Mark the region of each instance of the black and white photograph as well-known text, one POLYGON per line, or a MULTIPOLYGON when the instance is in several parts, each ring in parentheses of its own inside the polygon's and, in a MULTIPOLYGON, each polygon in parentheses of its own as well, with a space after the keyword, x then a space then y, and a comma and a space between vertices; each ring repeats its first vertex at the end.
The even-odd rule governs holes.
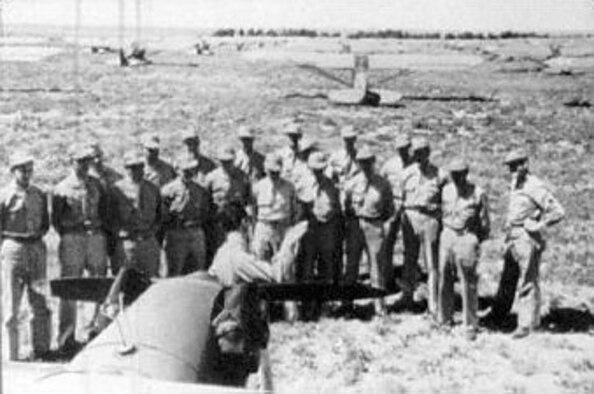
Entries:
POLYGON ((0 249, 1 331, 0 394, 240 394, 575 393, 594 394, 594 0, 0 0, 0 249))

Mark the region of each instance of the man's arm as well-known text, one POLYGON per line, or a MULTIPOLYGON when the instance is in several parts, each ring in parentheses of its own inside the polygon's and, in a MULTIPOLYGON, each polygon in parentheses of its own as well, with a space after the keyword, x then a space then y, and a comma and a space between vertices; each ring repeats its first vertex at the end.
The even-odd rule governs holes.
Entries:
MULTIPOLYGON (((48 201, 47 195, 46 193, 42 191, 41 194, 41 216, 42 214, 41 221, 40 236, 44 236, 49 230, 50 222, 49 214, 48 201)), ((1 233, 1 228, 0 230, 0 235, 1 233)))
POLYGON ((383 209, 382 220, 385 221, 390 219, 395 213, 395 209, 393 195, 391 187, 388 181, 382 178, 381 177, 382 181, 384 190, 382 194, 384 200, 383 203, 383 209))
POLYGON ((288 183, 287 189, 289 194, 290 206, 291 211, 290 218, 290 224, 294 224, 301 215, 302 217, 302 210, 298 203, 297 197, 297 193, 295 188, 292 184, 288 183))
POLYGON ((0 196, 0 244, 2 243, 3 239, 4 223, 6 215, 6 211, 4 201, 5 200, 3 195, 1 193, 0 196))
POLYGON ((238 261, 240 262, 235 268, 235 275, 239 283, 246 283, 261 282, 274 283, 278 282, 280 278, 278 272, 279 268, 271 264, 257 259, 252 255, 248 253, 242 253, 241 256, 237 256, 238 261))
POLYGON ((62 218, 65 207, 66 202, 65 197, 58 193, 54 193, 51 197, 51 205, 50 220, 52 225, 58 234, 62 235, 63 231, 62 218))
POLYGON ((529 191, 531 196, 542 211, 538 218, 528 219, 524 224, 525 229, 530 232, 538 232, 561 221, 565 216, 565 211, 563 207, 548 188, 544 185, 540 185, 529 191))
POLYGON ((161 217, 162 229, 163 233, 167 227, 171 224, 171 219, 170 209, 171 199, 167 192, 166 188, 162 188, 160 193, 161 201, 161 209, 160 207, 161 217))
POLYGON ((550 191, 547 191, 547 194, 544 200, 543 207, 543 217, 541 220, 548 226, 554 225, 564 219, 565 215, 565 211, 563 207, 557 199, 553 195, 550 191))
POLYGON ((485 192, 481 192, 479 199, 478 224, 478 237, 480 242, 482 242, 488 238, 490 233, 490 222, 488 202, 488 198, 485 192))
POLYGON ((162 244, 164 238, 163 227, 163 207, 160 194, 158 188, 156 190, 156 208, 155 217, 154 230, 156 238, 160 245, 162 244))

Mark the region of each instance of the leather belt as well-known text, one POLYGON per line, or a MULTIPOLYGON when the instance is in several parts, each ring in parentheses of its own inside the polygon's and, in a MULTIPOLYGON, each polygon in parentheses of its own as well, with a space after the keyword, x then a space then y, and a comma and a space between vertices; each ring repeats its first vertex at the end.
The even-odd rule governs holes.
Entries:
POLYGON ((288 218, 286 219, 271 220, 263 219, 258 219, 258 222, 260 222, 264 224, 275 225, 287 224, 289 223, 289 219, 288 218))
POLYGON ((449 226, 446 224, 444 224, 444 229, 446 229, 455 233, 458 235, 464 235, 472 233, 474 233, 466 228, 461 229, 457 229, 449 226))
POLYGON ((202 228, 202 222, 198 220, 190 220, 186 221, 176 221, 167 226, 167 229, 189 229, 202 228))
POLYGON ((42 240, 42 236, 37 236, 33 237, 28 235, 23 235, 12 233, 11 234, 3 233, 2 236, 5 239, 9 239, 17 242, 26 243, 34 243, 42 240))
POLYGON ((366 222, 383 222, 383 221, 380 217, 374 218, 362 216, 358 216, 357 218, 366 222))
POLYGON ((154 233, 150 232, 140 232, 138 233, 134 233, 120 234, 119 233, 118 238, 122 240, 141 241, 151 239, 155 237, 154 233))
POLYGON ((65 229, 62 234, 74 234, 89 235, 102 234, 103 232, 101 228, 68 228, 70 229, 65 229))

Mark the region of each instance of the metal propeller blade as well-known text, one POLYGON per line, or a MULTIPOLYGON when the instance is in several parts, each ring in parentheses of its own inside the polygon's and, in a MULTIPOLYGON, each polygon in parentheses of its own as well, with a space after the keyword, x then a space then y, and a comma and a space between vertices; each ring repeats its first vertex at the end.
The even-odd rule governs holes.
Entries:
POLYGON ((321 283, 296 283, 290 284, 258 284, 257 289, 259 296, 270 301, 285 301, 289 300, 300 301, 307 301, 316 300, 320 301, 341 300, 349 300, 365 298, 374 298, 386 296, 388 292, 384 290, 361 284, 345 285, 337 285, 321 283))

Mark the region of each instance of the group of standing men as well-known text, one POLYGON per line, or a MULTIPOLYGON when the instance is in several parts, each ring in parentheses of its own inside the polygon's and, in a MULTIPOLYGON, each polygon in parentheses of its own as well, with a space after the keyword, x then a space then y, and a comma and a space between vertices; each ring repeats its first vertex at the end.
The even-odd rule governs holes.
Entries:
MULTIPOLYGON (((468 181, 468 163, 456 158, 444 172, 430 162, 430 143, 424 138, 409 139, 405 134, 395 135, 396 154, 376 172, 374 154, 366 147, 357 148, 357 131, 348 125, 341 130, 344 147, 328 156, 311 140, 302 139, 301 123, 289 123, 284 129, 289 145, 265 156, 254 150, 255 129, 241 127, 238 136, 243 147, 237 151, 226 145, 217 150, 217 163, 201 153, 199 136, 193 132, 183 134, 184 152, 174 167, 160 158, 159 138, 153 136, 143 141, 144 152, 133 149, 124 156, 124 175, 103 164, 103 152, 97 143, 75 147, 70 154, 72 173, 53 188, 50 198, 31 183, 34 158, 18 153, 9 159, 13 181, 0 192, 0 231, 2 243, 3 301, 9 359, 18 358, 18 314, 25 289, 32 309, 31 332, 34 355, 40 355, 49 350, 51 317, 42 288, 46 278, 46 248, 43 239, 51 224, 60 237, 58 252, 62 277, 93 276, 106 276, 109 267, 114 275, 123 267, 133 267, 151 276, 175 276, 210 268, 226 285, 250 280, 250 270, 240 262, 231 267, 226 259, 249 258, 262 267, 278 252, 288 228, 299 221, 308 222, 295 272, 297 281, 353 284, 359 280, 361 262, 366 260, 372 287, 387 289, 393 285, 393 250, 400 230, 404 247, 404 271, 398 282, 402 290, 398 308, 412 308, 420 271, 418 260, 422 254, 428 279, 428 310, 435 319, 446 325, 453 320, 453 287, 456 271, 462 280, 463 322, 471 338, 477 334, 477 267, 480 243, 489 237, 489 216, 485 191, 468 181), (229 236, 229 214, 241 215, 241 236, 229 236), (159 262, 163 251, 165 265, 159 262)), ((543 247, 542 229, 563 219, 563 210, 544 183, 529 173, 527 153, 515 150, 506 159, 512 178, 507 224, 507 244, 504 273, 492 314, 503 317, 511 309, 519 279, 520 323, 516 336, 526 336, 538 323, 540 293, 537 272, 543 247)), ((76 324, 76 303, 60 300, 58 345, 66 348, 74 343, 76 324)), ((387 313, 385 302, 380 298, 375 305, 377 314, 387 313)))

